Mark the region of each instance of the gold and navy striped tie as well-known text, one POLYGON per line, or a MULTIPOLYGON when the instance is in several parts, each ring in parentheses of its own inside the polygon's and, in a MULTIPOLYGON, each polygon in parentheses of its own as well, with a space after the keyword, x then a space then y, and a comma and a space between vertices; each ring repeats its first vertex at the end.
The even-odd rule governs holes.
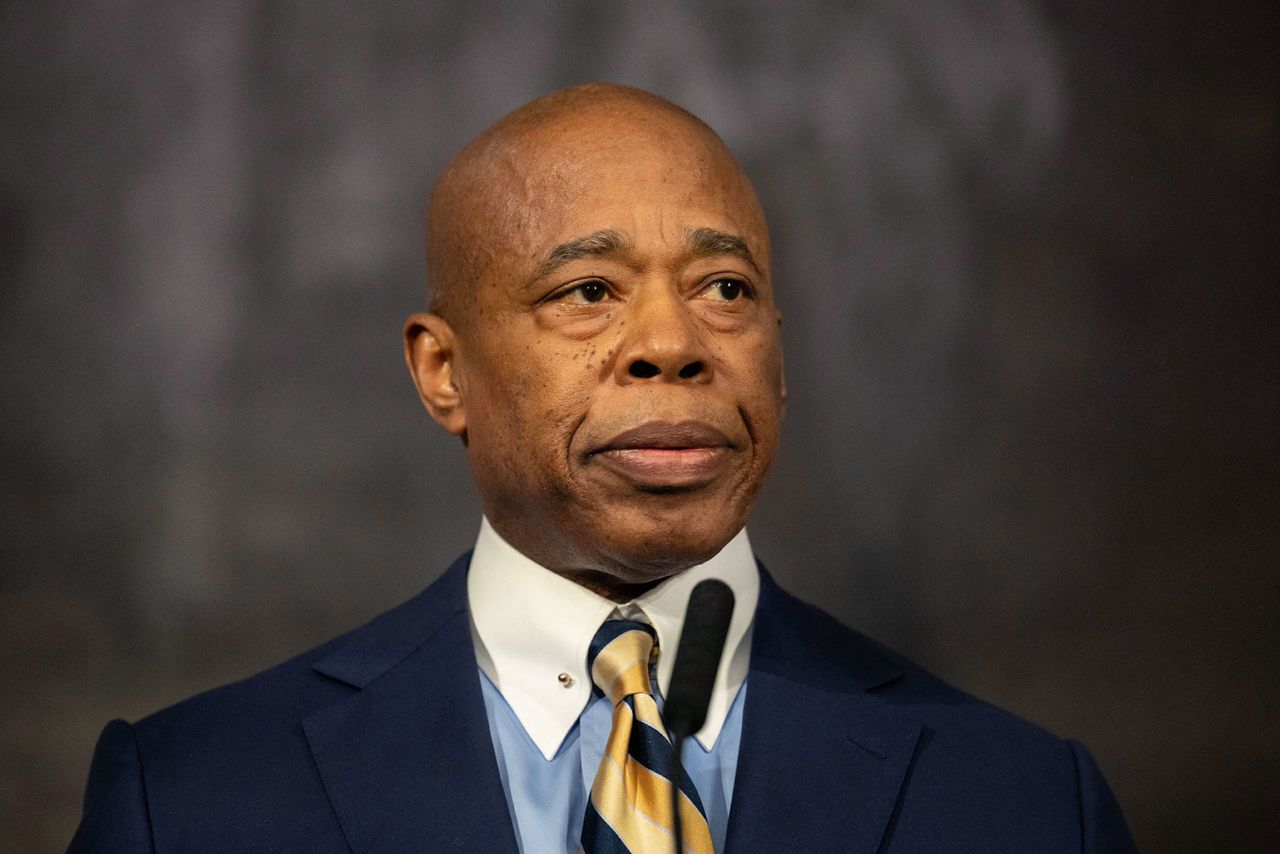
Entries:
MULTIPOLYGON (((650 662, 655 643, 653 628, 631 620, 608 620, 600 627, 589 649, 588 666, 594 684, 614 705, 611 731, 592 786, 581 837, 583 854, 664 854, 677 850, 673 844, 672 781, 675 767, 674 750, 660 716, 651 685, 650 662)), ((681 771, 679 808, 683 840, 682 853, 714 854, 709 828, 700 799, 689 777, 681 771)))

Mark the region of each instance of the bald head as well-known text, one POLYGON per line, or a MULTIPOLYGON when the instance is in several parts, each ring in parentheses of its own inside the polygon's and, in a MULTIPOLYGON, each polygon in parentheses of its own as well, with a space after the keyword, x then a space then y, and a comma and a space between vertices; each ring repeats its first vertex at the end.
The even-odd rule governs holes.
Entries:
POLYGON ((503 279, 538 267, 541 249, 529 238, 566 214, 579 201, 610 180, 643 163, 657 180, 669 180, 673 193, 687 193, 700 185, 708 194, 750 211, 760 236, 756 250, 762 263, 768 264, 767 230, 755 194, 732 154, 709 126, 677 105, 642 90, 621 85, 595 83, 560 90, 529 103, 507 115, 466 146, 445 169, 431 194, 427 222, 427 266, 433 309, 462 331, 471 319, 477 289, 510 285, 503 279))
POLYGON ((463 440, 485 516, 508 543, 538 563, 620 602, 661 579, 713 556, 741 529, 774 454, 785 394, 766 225, 752 188, 722 141, 701 120, 650 93, 614 85, 589 85, 560 91, 516 110, 467 146, 443 173, 432 196, 426 233, 434 312, 416 313, 405 325, 405 358, 423 402, 437 423, 463 440))

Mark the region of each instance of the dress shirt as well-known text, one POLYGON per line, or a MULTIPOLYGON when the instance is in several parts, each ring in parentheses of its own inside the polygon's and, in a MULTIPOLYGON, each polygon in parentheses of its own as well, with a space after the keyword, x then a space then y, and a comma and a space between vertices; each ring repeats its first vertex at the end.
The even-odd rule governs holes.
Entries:
POLYGON ((736 602, 705 725, 686 746, 683 762, 703 801, 718 850, 723 845, 738 753, 752 622, 759 591, 759 577, 745 529, 709 561, 667 580, 622 606, 545 569, 506 543, 485 519, 473 553, 467 581, 472 630, 487 713, 501 777, 518 840, 524 852, 576 851, 587 796, 610 729, 612 708, 606 698, 594 698, 586 661, 588 646, 602 622, 611 617, 639 619, 654 626, 660 650, 656 669, 660 696, 669 684, 689 593, 697 582, 710 577, 725 581, 734 591, 736 602))

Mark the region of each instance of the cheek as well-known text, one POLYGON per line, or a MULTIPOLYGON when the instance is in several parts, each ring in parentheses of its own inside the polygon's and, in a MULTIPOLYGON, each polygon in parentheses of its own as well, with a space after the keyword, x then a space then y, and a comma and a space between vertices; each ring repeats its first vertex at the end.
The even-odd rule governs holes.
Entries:
POLYGON ((602 366, 611 351, 600 344, 576 344, 571 348, 550 348, 532 345, 510 347, 489 364, 481 382, 476 405, 469 413, 478 430, 485 434, 490 444, 505 443, 511 455, 523 459, 525 466, 546 459, 560 460, 575 429, 585 416, 602 366))
POLYGON ((584 386, 599 378, 604 370, 608 367, 616 350, 616 344, 606 344, 600 341, 592 340, 574 346, 567 360, 555 365, 555 371, 560 377, 562 381, 580 386, 584 386))
POLYGON ((575 357, 566 355, 566 362, 550 367, 543 379, 539 402, 542 420, 548 437, 562 453, 562 458, 566 459, 575 434, 588 414, 598 386, 602 367, 607 360, 606 351, 589 347, 575 357))
POLYGON ((780 403, 782 383, 782 361, 780 348, 777 336, 766 332, 757 332, 735 338, 716 353, 721 368, 737 387, 739 394, 752 401, 780 403))
POLYGON ((756 443, 770 450, 776 445, 783 409, 781 352, 776 337, 768 334, 760 334, 741 342, 743 346, 737 352, 729 372, 738 395, 739 402, 750 423, 750 429, 756 443))
POLYGON ((760 335, 755 344, 755 353, 754 364, 758 365, 767 392, 775 401, 776 405, 781 405, 783 393, 783 362, 780 342, 776 329, 771 329, 760 335))

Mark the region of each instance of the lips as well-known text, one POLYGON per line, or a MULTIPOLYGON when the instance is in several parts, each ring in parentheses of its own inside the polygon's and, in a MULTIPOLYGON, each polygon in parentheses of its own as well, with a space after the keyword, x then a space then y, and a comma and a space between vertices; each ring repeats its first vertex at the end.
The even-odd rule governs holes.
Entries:
POLYGON ((727 447, 731 444, 727 436, 720 430, 704 422, 692 420, 678 422, 652 421, 622 432, 607 441, 596 453, 619 450, 651 448, 676 450, 700 448, 727 447))
POLYGON ((724 432, 705 422, 687 420, 679 422, 652 421, 619 433, 590 453, 590 458, 634 486, 649 491, 667 491, 697 488, 713 482, 725 468, 734 445, 724 432))

